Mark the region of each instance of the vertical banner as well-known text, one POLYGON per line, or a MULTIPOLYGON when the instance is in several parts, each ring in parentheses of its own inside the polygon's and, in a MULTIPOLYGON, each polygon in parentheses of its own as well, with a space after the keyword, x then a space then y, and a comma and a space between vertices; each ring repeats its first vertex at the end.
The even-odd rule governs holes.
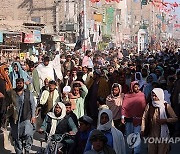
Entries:
POLYGON ((147 0, 142 0, 141 3, 141 5, 147 5, 147 0))
POLYGON ((0 32, 0 43, 3 43, 3 34, 4 33, 0 32))
POLYGON ((38 30, 34 30, 33 35, 34 33, 34 43, 40 43, 41 41, 41 32, 38 30))

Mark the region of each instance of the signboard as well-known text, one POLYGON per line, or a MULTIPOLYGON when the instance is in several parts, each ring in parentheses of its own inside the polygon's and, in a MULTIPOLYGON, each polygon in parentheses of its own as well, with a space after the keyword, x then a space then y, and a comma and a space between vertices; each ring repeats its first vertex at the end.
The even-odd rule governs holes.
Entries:
POLYGON ((62 36, 54 35, 53 37, 53 41, 56 42, 63 42, 64 40, 64 36, 62 36))
POLYGON ((19 54, 20 60, 24 60, 26 57, 26 53, 21 53, 19 54))
POLYGON ((33 35, 34 33, 34 43, 40 43, 41 41, 41 32, 38 30, 34 30, 33 35))
POLYGON ((41 41, 41 32, 37 30, 33 30, 35 31, 31 31, 30 33, 25 33, 24 42, 25 43, 40 43, 41 41))
POLYGON ((15 33, 6 33, 5 32, 4 37, 3 39, 6 44, 18 44, 22 42, 22 33, 17 34, 15 33))
POLYGON ((25 34, 24 43, 34 43, 34 37, 33 33, 27 33, 25 34))
POLYGON ((0 43, 3 43, 3 34, 4 33, 0 32, 0 43))
POLYGON ((93 19, 94 17, 94 20, 98 22, 102 22, 103 20, 103 15, 101 14, 94 14, 93 19))

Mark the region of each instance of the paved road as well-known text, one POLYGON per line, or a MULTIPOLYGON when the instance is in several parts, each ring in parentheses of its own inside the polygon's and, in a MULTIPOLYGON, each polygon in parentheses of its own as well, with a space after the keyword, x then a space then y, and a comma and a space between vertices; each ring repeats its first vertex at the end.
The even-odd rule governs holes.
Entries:
MULTIPOLYGON (((8 154, 15 153, 14 149, 10 142, 10 141, 7 140, 7 141, 4 146, 4 137, 3 132, 0 132, 0 154, 8 154)), ((44 137, 42 136, 44 135, 40 135, 40 134, 36 132, 34 135, 34 137, 32 149, 30 153, 36 153, 40 150, 41 144, 40 146, 40 142, 39 140, 44 137)), ((179 142, 175 144, 171 144, 171 150, 170 154, 180 154, 180 142, 179 142)), ((147 145, 142 143, 141 152, 141 154, 147 154, 147 145)), ((37 130, 39 128, 40 124, 41 123, 39 119, 38 120, 37 130)), ((45 146, 44 144, 43 147, 45 146)))
MULTIPOLYGON (((14 150, 13 145, 12 147, 9 141, 8 144, 6 144, 5 148, 4 145, 4 137, 2 131, 0 134, 0 154, 8 154, 15 153, 14 150)), ((30 153, 38 153, 36 152, 40 150, 40 143, 39 138, 43 137, 41 136, 43 135, 39 135, 38 133, 35 133, 34 138, 32 149, 30 153)), ((176 144, 173 144, 171 145, 172 149, 170 153, 171 154, 180 154, 180 142, 176 144)), ((141 154, 147 154, 147 145, 143 144, 142 147, 142 149, 141 154)))

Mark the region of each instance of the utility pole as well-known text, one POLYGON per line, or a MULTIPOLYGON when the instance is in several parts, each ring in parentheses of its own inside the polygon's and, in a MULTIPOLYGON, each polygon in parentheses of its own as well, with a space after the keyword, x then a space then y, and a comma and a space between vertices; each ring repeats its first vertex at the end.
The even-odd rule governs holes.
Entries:
MULTIPOLYGON (((60 29, 59 28, 59 3, 60 1, 59 0, 55 0, 54 2, 55 4, 55 22, 56 26, 55 24, 56 29, 55 27, 56 34, 58 37, 60 29)), ((60 42, 56 42, 56 47, 55 47, 57 51, 60 51, 60 42)))
POLYGON ((88 44, 87 33, 87 11, 86 4, 86 0, 83 0, 83 5, 84 19, 83 23, 84 31, 84 52, 86 49, 88 44))

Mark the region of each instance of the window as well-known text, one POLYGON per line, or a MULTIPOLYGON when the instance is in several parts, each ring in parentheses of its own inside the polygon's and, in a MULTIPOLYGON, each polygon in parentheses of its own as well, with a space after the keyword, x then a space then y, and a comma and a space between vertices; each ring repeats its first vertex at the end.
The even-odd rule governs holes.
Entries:
POLYGON ((37 23, 40 23, 41 22, 41 18, 39 17, 31 17, 31 21, 33 21, 37 23))

